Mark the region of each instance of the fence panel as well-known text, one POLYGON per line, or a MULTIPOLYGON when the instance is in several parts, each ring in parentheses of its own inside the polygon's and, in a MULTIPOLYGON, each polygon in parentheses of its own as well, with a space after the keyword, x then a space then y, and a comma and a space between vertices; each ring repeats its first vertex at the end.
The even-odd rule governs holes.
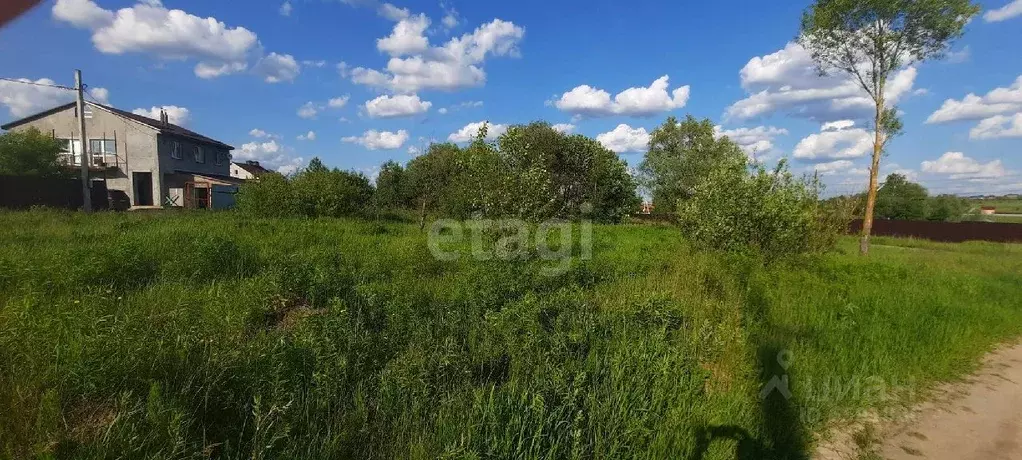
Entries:
MULTIPOLYGON (((1012 223, 968 222, 943 222, 888 220, 878 219, 873 222, 872 235, 885 236, 912 237, 944 242, 961 242, 971 240, 975 240, 999 242, 1022 242, 1022 224, 1012 223)), ((849 233, 854 234, 861 232, 862 220, 858 219, 852 222, 849 227, 849 233)))
MULTIPOLYGON (((80 178, 41 177, 35 176, 12 176, 0 175, 0 208, 17 209, 25 209, 35 206, 44 206, 69 209, 81 209, 83 202, 80 178)), ((104 210, 108 208, 108 196, 106 184, 101 181, 93 181, 91 194, 93 209, 104 210)))

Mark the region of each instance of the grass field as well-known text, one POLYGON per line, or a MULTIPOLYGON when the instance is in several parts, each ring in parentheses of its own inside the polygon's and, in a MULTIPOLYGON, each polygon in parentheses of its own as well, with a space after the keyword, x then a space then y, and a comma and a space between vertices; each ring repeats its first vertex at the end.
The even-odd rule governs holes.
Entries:
POLYGON ((516 261, 438 260, 427 249, 426 239, 414 224, 331 220, 246 220, 228 213, 99 214, 29 212, 0 214, 0 416, 0 456, 67 458, 672 458, 711 459, 805 458, 816 433, 865 409, 911 402, 936 381, 963 376, 992 345, 1022 335, 1022 246, 986 243, 943 244, 877 237, 869 260, 854 255, 855 241, 847 238, 833 254, 765 266, 753 260, 692 251, 674 228, 654 225, 596 226, 591 260, 577 260, 560 276, 542 275, 543 262, 532 255, 516 261), (765 398, 759 397, 762 384, 782 384, 765 398))
POLYGON ((984 206, 990 206, 995 207, 997 213, 1014 214, 1022 214, 1022 199, 993 199, 991 200, 970 200, 970 204, 977 207, 984 206))

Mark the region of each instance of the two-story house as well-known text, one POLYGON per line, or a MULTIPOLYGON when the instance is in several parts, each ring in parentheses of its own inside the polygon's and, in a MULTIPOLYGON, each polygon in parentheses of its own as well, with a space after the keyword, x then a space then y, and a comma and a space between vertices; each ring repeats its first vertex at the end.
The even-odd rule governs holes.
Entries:
MULTIPOLYGON (((230 176, 232 146, 171 123, 164 112, 159 120, 87 101, 84 113, 88 141, 85 147, 92 180, 104 180, 113 200, 127 200, 132 207, 148 207, 171 206, 195 208, 222 208, 234 206, 234 192, 241 181, 230 176)), ((80 167, 82 147, 79 136, 77 107, 73 102, 0 126, 3 130, 20 130, 34 127, 62 142, 66 163, 70 167, 80 167)))

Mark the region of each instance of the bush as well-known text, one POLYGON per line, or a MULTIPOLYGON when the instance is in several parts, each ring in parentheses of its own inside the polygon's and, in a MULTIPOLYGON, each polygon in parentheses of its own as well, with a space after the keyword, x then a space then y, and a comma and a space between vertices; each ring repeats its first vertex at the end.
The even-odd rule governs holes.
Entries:
POLYGON ((967 200, 954 195, 946 194, 942 194, 930 199, 928 220, 933 221, 941 221, 954 222, 961 221, 963 217, 968 211, 970 207, 967 200))
POLYGON ((247 182, 241 186, 237 199, 237 208, 242 212, 257 217, 335 217, 352 216, 362 214, 372 201, 373 189, 367 177, 359 173, 326 168, 318 159, 313 159, 309 167, 290 178, 277 174, 265 174, 255 181, 247 182))
POLYGON ((817 179, 796 179, 789 171, 786 162, 782 160, 774 170, 768 171, 759 166, 751 174, 743 159, 726 162, 711 171, 705 180, 695 187, 691 198, 679 202, 678 212, 679 222, 686 234, 696 245, 709 249, 718 249, 730 252, 758 253, 770 259, 782 256, 825 250, 835 241, 833 224, 827 224, 820 209, 818 195, 820 186, 817 179))

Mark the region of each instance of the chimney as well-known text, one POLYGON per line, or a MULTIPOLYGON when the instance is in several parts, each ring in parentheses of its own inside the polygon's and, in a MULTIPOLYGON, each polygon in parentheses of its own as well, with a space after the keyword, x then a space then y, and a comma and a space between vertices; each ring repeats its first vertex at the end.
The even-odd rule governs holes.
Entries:
POLYGON ((168 115, 167 114, 164 109, 161 108, 160 113, 160 120, 161 125, 166 126, 168 125, 169 121, 168 115))
POLYGON ((260 165, 259 161, 252 160, 248 160, 246 163, 250 165, 256 166, 260 166, 260 165))

